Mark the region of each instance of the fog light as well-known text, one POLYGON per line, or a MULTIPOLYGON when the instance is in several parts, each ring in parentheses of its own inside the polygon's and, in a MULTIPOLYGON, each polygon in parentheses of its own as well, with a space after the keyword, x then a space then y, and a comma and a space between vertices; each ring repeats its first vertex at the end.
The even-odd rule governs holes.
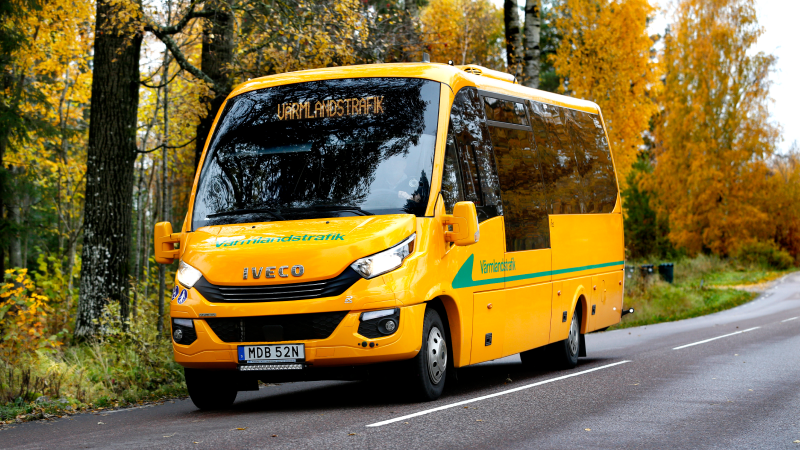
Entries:
POLYGON ((173 333, 174 340, 177 342, 180 342, 183 337, 183 333, 182 329, 178 328, 176 328, 173 333))
POLYGON ((396 322, 393 320, 389 320, 385 322, 384 326, 387 331, 391 333, 392 332, 394 332, 397 326, 396 322))

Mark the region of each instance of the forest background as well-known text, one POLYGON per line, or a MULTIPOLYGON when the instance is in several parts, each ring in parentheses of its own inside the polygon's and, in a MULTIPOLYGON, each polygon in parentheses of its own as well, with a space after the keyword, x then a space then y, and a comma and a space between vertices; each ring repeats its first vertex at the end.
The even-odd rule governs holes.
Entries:
POLYGON ((800 150, 796 142, 780 153, 781 129, 770 119, 770 78, 777 60, 754 49, 761 33, 753 0, 678 0, 667 10, 668 28, 661 34, 649 35, 648 26, 658 10, 650 0, 527 0, 524 6, 509 0, 500 8, 488 0, 265 0, 242 2, 235 0, 10 0, 0 3, 0 268, 5 277, 0 290, 0 405, 0 420, 41 416, 67 409, 110 406, 183 393, 182 370, 172 362, 165 308, 175 267, 154 264, 152 234, 154 223, 166 220, 181 228, 197 163, 216 111, 235 85, 250 78, 303 69, 353 64, 420 61, 425 51, 433 62, 480 65, 515 74, 523 85, 595 101, 602 108, 617 166, 624 207, 627 260, 697 257, 784 270, 800 262, 800 150))

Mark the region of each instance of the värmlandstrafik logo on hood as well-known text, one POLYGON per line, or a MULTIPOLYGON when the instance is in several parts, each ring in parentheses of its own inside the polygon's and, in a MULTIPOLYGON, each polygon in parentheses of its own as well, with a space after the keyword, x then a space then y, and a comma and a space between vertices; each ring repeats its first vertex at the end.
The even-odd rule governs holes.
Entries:
POLYGON ((217 238, 216 243, 216 247, 227 247, 245 245, 265 244, 286 242, 337 241, 341 241, 345 240, 345 235, 337 233, 331 233, 326 235, 316 234, 293 235, 270 237, 259 236, 248 238, 239 237, 221 238, 217 238))

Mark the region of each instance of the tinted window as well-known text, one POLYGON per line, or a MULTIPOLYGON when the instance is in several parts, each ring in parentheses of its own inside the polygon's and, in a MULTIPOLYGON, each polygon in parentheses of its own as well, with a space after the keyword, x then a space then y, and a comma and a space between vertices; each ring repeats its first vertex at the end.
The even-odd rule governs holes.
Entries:
POLYGON ((497 158, 500 184, 503 198, 506 242, 506 251, 513 251, 549 248, 549 231, 547 211, 545 206, 544 187, 539 161, 534 149, 532 132, 528 131, 492 126, 490 130, 495 154, 497 158))
POLYGON ((582 213, 608 213, 612 211, 616 203, 617 189, 612 160, 604 131, 598 115, 580 111, 569 111, 573 114, 569 127, 576 159, 576 168, 581 181, 578 193, 578 199, 582 213))
POLYGON ((464 200, 463 184, 459 164, 454 137, 449 133, 448 135, 444 161, 441 192, 443 197, 445 208, 447 214, 452 214, 455 203, 464 200))
POLYGON ((579 212, 573 208, 574 203, 577 174, 575 170, 575 162, 571 148, 571 143, 564 114, 565 109, 542 103, 532 102, 531 107, 531 114, 536 142, 536 146, 542 166, 542 171, 545 188, 546 206, 548 212, 552 214, 572 214, 579 212))
POLYGON ((524 106, 520 103, 489 97, 483 97, 485 110, 487 119, 490 120, 522 125, 528 125, 528 122, 524 106))
POLYGON ((456 141, 458 157, 461 165, 465 188, 465 200, 475 202, 479 220, 482 221, 503 214, 502 204, 495 160, 492 150, 490 138, 477 92, 475 88, 464 88, 457 93, 451 112, 451 125, 456 141))
POLYGON ((612 210, 616 201, 616 181, 607 142, 598 115, 568 109, 536 102, 529 102, 537 150, 541 161, 547 207, 550 214, 571 214, 606 213, 612 210))
POLYGON ((228 100, 210 145, 199 180, 193 214, 193 228, 210 225, 372 214, 424 214, 428 201, 437 127, 440 84, 434 81, 400 78, 361 78, 319 81, 280 86, 245 93, 228 100))

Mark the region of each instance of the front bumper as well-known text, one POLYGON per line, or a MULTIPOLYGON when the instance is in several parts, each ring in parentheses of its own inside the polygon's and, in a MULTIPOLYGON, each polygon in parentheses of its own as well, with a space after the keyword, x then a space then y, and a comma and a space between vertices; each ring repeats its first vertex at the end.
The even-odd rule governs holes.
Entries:
MULTIPOLYGON (((368 338, 359 334, 359 318, 364 309, 349 311, 330 336, 324 339, 312 340, 298 340, 278 342, 223 342, 214 332, 204 319, 195 317, 194 322, 197 338, 190 346, 173 343, 175 361, 187 368, 234 369, 238 366, 237 346, 242 345, 275 344, 282 343, 305 343, 306 365, 310 368, 361 365, 408 359, 412 358, 419 352, 421 345, 424 314, 426 304, 421 304, 400 307, 400 319, 397 331, 391 335, 378 338, 368 338)), ((173 307, 173 317, 187 317, 176 315, 173 307)))

